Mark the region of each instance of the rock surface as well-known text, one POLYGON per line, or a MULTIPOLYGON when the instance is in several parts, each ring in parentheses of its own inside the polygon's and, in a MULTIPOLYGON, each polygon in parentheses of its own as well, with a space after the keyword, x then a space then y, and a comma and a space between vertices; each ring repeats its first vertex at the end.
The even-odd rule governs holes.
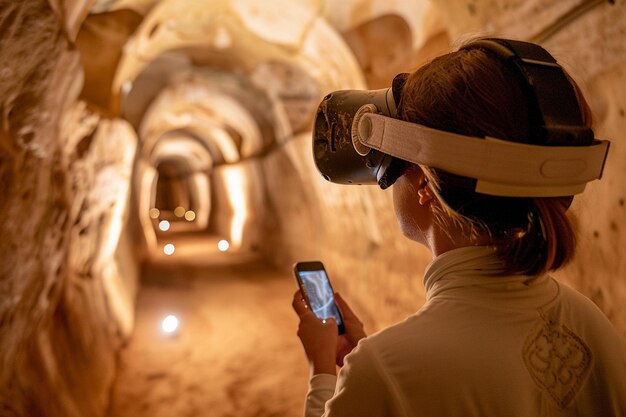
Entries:
POLYGON ((3 415, 28 416, 103 416, 109 400, 109 390, 114 375, 115 351, 131 330, 135 279, 134 260, 117 249, 127 243, 124 231, 129 197, 129 184, 136 143, 135 136, 124 121, 101 119, 76 101, 82 81, 78 55, 69 42, 57 18, 46 2, 2 2, 0 9, 2 26, 1 53, 3 64, 1 87, 2 134, 0 138, 0 174, 3 196, 0 202, 1 258, 0 267, 0 407, 3 415))

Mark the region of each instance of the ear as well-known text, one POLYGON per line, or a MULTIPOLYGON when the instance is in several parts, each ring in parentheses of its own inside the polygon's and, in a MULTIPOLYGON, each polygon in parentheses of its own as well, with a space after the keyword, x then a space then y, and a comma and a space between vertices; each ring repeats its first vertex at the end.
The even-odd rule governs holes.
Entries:
POLYGON ((418 189, 419 203, 421 205, 425 205, 430 204, 430 202, 434 199, 434 195, 428 184, 425 184, 422 188, 418 189))

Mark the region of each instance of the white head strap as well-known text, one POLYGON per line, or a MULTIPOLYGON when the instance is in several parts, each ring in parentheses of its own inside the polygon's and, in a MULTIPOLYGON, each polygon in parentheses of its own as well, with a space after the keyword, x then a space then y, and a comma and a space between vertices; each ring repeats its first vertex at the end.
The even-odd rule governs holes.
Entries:
POLYGON ((542 146, 517 143, 489 137, 481 138, 461 135, 443 131, 365 111, 358 119, 353 133, 361 144, 406 161, 444 170, 450 173, 477 179, 476 192, 498 196, 549 197, 573 195, 583 192, 587 182, 601 178, 609 147, 610 141, 597 140, 589 146, 542 146))

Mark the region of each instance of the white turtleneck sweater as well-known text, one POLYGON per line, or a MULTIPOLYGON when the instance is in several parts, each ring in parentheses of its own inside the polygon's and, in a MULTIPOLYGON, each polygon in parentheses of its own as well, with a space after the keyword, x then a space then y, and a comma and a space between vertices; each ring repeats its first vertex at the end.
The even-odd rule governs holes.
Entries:
POLYGON ((599 309, 587 298, 545 275, 530 281, 528 276, 501 276, 501 264, 488 247, 459 248, 443 254, 431 263, 425 272, 426 303, 419 311, 402 322, 364 339, 345 359, 345 364, 338 376, 322 374, 311 377, 305 412, 306 417, 426 416, 431 417, 531 417, 574 416, 626 417, 626 345, 599 309))

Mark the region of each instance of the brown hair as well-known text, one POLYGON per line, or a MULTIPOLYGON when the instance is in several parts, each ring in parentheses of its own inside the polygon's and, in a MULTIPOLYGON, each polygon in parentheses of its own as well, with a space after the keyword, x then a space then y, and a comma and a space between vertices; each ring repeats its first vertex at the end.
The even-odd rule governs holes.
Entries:
MULTIPOLYGON (((523 90, 521 77, 491 52, 480 49, 465 49, 439 57, 408 76, 403 88, 398 113, 399 118, 441 130, 479 137, 489 136, 516 142, 536 143, 530 134, 530 108, 523 90)), ((505 273, 535 275, 557 269, 570 261, 575 252, 576 236, 566 212, 573 197, 528 198, 498 197, 477 193, 466 185, 474 180, 429 167, 422 167, 441 204, 433 207, 436 220, 444 230, 453 222, 472 236, 489 235, 500 259, 505 263, 505 273)), ((590 127, 591 123, 590 110, 578 88, 572 80, 579 101, 584 123, 590 127)))

